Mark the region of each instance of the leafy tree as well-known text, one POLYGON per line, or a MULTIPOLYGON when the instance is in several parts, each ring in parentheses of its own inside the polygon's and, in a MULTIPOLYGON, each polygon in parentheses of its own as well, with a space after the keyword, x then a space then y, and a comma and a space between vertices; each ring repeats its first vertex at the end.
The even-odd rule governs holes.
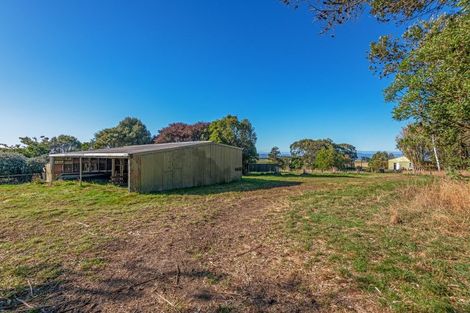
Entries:
POLYGON ((382 152, 377 152, 373 155, 372 156, 368 164, 369 168, 373 171, 375 171, 384 170, 388 168, 388 160, 392 158, 393 158, 393 154, 390 154, 384 151, 382 152))
POLYGON ((104 129, 95 134, 94 143, 94 148, 105 148, 118 147, 132 145, 142 145, 151 143, 152 138, 150 133, 147 128, 138 118, 126 117, 115 127, 104 129))
POLYGON ((297 8, 301 6, 307 6, 310 12, 314 14, 315 19, 323 24, 324 31, 328 31, 337 25, 343 24, 352 19, 356 18, 364 12, 367 12, 381 22, 388 22, 392 20, 402 23, 412 21, 421 16, 438 13, 445 8, 455 6, 459 1, 453 0, 429 0, 425 1, 421 0, 280 0, 284 3, 297 8))
POLYGON ((342 144, 335 144, 332 140, 327 138, 328 139, 320 139, 316 140, 310 139, 305 139, 294 142, 290 147, 292 157, 301 158, 303 166, 309 168, 316 168, 317 166, 316 159, 319 152, 325 149, 330 150, 328 149, 334 150, 336 155, 341 159, 341 162, 336 162, 335 167, 341 168, 346 165, 352 167, 356 158, 357 160, 357 153, 356 148, 352 145, 344 143, 342 144))
POLYGON ((343 143, 341 144, 336 145, 336 149, 342 160, 341 162, 341 166, 340 167, 346 166, 350 167, 354 167, 354 162, 358 157, 356 148, 352 144, 343 143))
POLYGON ((210 123, 204 122, 199 122, 192 125, 187 124, 183 123, 173 123, 166 127, 159 130, 158 135, 154 139, 154 143, 182 142, 191 141, 201 141, 208 140, 209 136, 209 127, 210 123))
POLYGON ((413 163, 414 169, 419 170, 424 169, 426 164, 432 159, 432 144, 428 135, 425 129, 421 125, 417 124, 410 124, 402 130, 401 135, 397 137, 397 146, 400 151, 413 163))
POLYGON ((274 163, 277 164, 282 167, 284 165, 284 161, 282 158, 280 150, 276 145, 275 147, 273 147, 268 155, 268 159, 274 163))
POLYGON ((257 137, 254 128, 247 118, 240 121, 237 116, 227 115, 227 116, 211 123, 209 127, 209 140, 217 143, 221 143, 238 147, 243 148, 242 158, 244 172, 246 172, 248 164, 257 160, 258 156, 256 146, 257 137))
POLYGON ((81 143, 76 137, 68 135, 60 135, 56 137, 52 137, 49 142, 49 149, 50 153, 63 153, 80 150, 81 148, 81 143))
POLYGON ((326 148, 322 148, 317 154, 315 160, 315 167, 323 171, 335 168, 341 168, 343 165, 344 160, 344 156, 340 155, 337 150, 333 147, 330 147, 326 148))
POLYGON ((326 31, 366 12, 382 22, 396 21, 410 25, 400 39, 384 35, 371 45, 369 55, 372 70, 381 77, 390 79, 391 83, 385 91, 385 99, 396 104, 393 115, 397 120, 409 120, 413 123, 419 123, 431 143, 436 165, 442 163, 446 167, 464 168, 470 165, 470 91, 470 57, 470 19, 469 14, 470 0, 359 0, 355 1, 343 0, 282 0, 286 4, 296 6, 307 4, 318 20, 323 22, 326 31))
POLYGON ((310 168, 315 168, 315 161, 316 155, 321 149, 327 148, 334 147, 334 142, 330 139, 321 139, 317 140, 309 139, 302 139, 291 144, 290 148, 291 154, 294 157, 301 158, 302 160, 303 166, 310 168))
POLYGON ((10 147, 11 151, 17 152, 22 154, 27 157, 36 157, 48 154, 50 150, 50 143, 49 138, 44 136, 40 136, 39 139, 36 137, 29 137, 19 137, 20 141, 22 145, 17 145, 10 147))
POLYGON ((386 100, 397 104, 394 110, 394 118, 398 120, 411 120, 420 124, 432 143, 433 149, 440 150, 443 155, 449 156, 446 160, 442 160, 445 166, 453 164, 462 167, 470 156, 470 139, 468 135, 470 131, 470 57, 470 17, 466 11, 460 14, 448 15, 442 15, 438 18, 412 26, 404 34, 402 40, 394 39, 387 36, 381 37, 378 42, 371 45, 370 59, 374 70, 384 77, 392 77, 392 82, 385 92, 386 100), (462 162, 455 164, 450 156, 457 156, 462 162))
POLYGON ((304 166, 302 159, 303 158, 297 157, 290 157, 288 161, 288 165, 291 170, 295 170, 303 168, 304 166))

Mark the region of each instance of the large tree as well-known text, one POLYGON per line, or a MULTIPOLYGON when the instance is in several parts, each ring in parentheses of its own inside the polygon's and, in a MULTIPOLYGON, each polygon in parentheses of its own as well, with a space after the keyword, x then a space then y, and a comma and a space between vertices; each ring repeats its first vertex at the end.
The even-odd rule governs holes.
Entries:
POLYGON ((413 168, 416 170, 423 170, 428 162, 433 159, 432 144, 428 135, 425 129, 421 125, 417 124, 410 124, 402 130, 402 132, 397 138, 397 146, 400 151, 413 163, 413 168))
POLYGON ((290 145, 290 151, 292 156, 296 158, 301 158, 304 167, 311 168, 315 168, 315 159, 318 152, 323 149, 326 148, 334 147, 334 142, 330 139, 320 139, 316 140, 310 139, 304 139, 296 141, 290 145))
POLYGON ((284 161, 282 158, 282 156, 279 147, 275 146, 276 147, 273 147, 268 155, 268 159, 272 162, 279 165, 280 167, 284 166, 284 161))
POLYGON ((384 151, 379 151, 372 155, 372 156, 368 164, 368 167, 373 171, 375 171, 384 170, 388 168, 388 160, 394 157, 390 154, 384 151))
POLYGON ((344 160, 344 156, 339 153, 334 147, 329 147, 327 148, 323 148, 319 151, 318 152, 315 159, 315 166, 316 168, 322 170, 320 171, 329 170, 335 168, 340 168, 343 166, 344 160))
POLYGON ((63 153, 80 150, 82 145, 81 143, 76 137, 68 135, 60 135, 56 137, 52 137, 49 142, 49 148, 51 153, 63 153))
MULTIPOLYGON (((329 166, 332 167, 342 168, 346 166, 352 167, 355 159, 357 159, 357 152, 354 146, 346 143, 338 144, 334 143, 331 139, 327 138, 328 139, 302 139, 291 144, 290 148, 292 156, 297 159, 300 159, 303 167, 310 168, 318 168, 316 160, 319 152, 325 150, 329 152, 333 150, 335 151, 335 158, 338 157, 339 159, 335 161, 334 166, 329 166)), ((322 157, 324 157, 326 153, 324 151, 322 157)))
POLYGON ((257 137, 253 126, 247 119, 239 120, 237 116, 227 115, 226 117, 212 122, 209 127, 209 140, 217 143, 221 143, 238 147, 243 148, 242 158, 244 172, 246 172, 248 164, 257 160, 258 156, 256 146, 257 137))
POLYGON ((118 126, 104 129, 96 133, 93 144, 94 148, 105 148, 118 147, 132 145, 142 145, 151 143, 152 138, 150 133, 147 128, 139 119, 131 117, 127 117, 119 122, 118 126))
POLYGON ((182 142, 193 141, 201 141, 208 140, 209 136, 209 127, 210 123, 204 122, 200 122, 193 124, 187 124, 179 122, 177 123, 172 123, 158 131, 158 135, 154 139, 154 143, 182 142))

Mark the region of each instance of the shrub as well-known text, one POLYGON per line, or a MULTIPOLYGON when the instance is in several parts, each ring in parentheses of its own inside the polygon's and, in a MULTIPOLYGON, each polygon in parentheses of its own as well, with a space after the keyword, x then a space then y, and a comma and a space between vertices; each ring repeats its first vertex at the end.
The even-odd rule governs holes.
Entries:
POLYGON ((18 153, 0 152, 0 175, 8 175, 23 174, 28 172, 28 166, 26 157, 18 153))
POLYGON ((27 159, 27 164, 28 172, 31 173, 42 173, 45 166, 48 161, 48 158, 46 154, 45 156, 41 156, 27 159))

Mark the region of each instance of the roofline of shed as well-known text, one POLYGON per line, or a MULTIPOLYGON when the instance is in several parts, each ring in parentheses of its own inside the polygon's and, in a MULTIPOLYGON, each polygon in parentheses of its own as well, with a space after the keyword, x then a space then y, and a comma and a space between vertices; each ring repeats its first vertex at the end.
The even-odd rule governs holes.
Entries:
POLYGON ((49 157, 81 157, 102 158, 112 157, 117 158, 125 158, 130 156, 132 154, 126 153, 85 153, 87 152, 81 153, 77 152, 77 153, 70 152, 70 153, 50 154, 49 157))
POLYGON ((238 147, 225 144, 217 143, 210 141, 203 142, 198 143, 200 144, 181 146, 173 147, 165 149, 157 150, 152 150, 139 152, 129 153, 118 153, 114 152, 104 153, 89 153, 85 151, 83 152, 74 152, 55 154, 49 154, 50 157, 82 157, 103 158, 111 157, 118 158, 126 158, 135 155, 142 155, 162 152, 166 151, 170 151, 188 148, 190 147, 208 145, 213 144, 235 149, 239 150, 243 150, 243 148, 238 147))

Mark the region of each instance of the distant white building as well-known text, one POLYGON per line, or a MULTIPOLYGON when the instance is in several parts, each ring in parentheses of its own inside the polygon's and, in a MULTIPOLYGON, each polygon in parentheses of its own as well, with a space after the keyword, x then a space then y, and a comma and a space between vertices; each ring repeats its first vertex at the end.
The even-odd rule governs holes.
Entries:
POLYGON ((391 170, 413 170, 413 165, 412 163, 407 157, 403 156, 401 157, 400 157, 388 160, 388 169, 391 170))

